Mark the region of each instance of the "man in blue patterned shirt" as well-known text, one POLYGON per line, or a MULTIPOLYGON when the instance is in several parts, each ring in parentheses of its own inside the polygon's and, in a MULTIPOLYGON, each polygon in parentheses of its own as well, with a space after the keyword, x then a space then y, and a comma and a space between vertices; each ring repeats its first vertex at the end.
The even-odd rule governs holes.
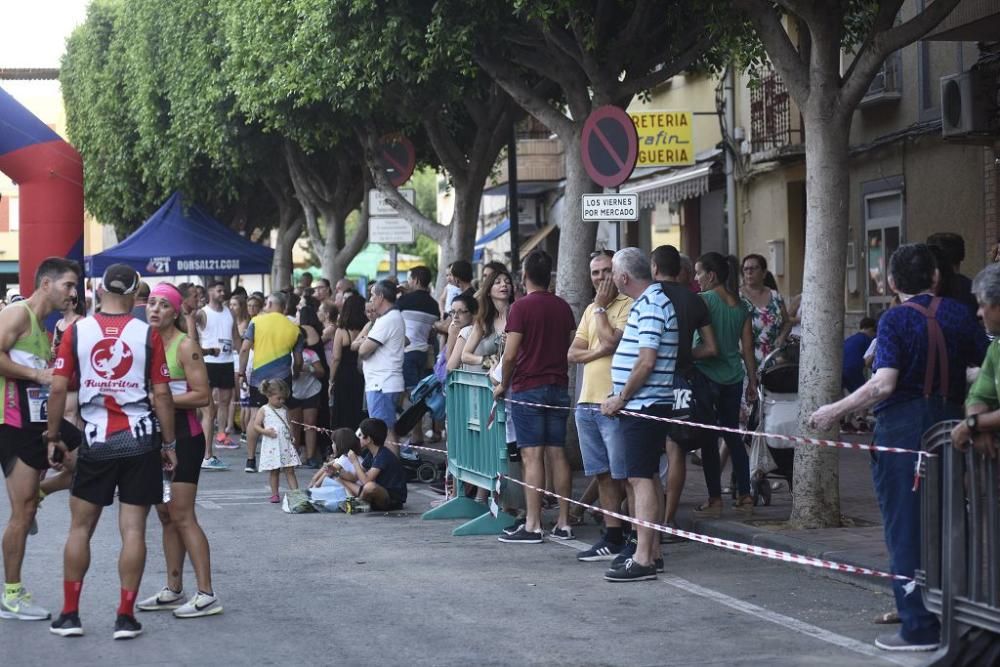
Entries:
MULTIPOLYGON (((619 250, 612 259, 613 280, 619 291, 634 299, 623 334, 612 360, 613 396, 602 403, 601 412, 610 416, 623 411, 644 415, 621 414, 620 434, 625 445, 625 469, 634 498, 636 519, 654 522, 658 520, 662 490, 658 474, 659 459, 663 455, 669 424, 648 417, 669 417, 672 411, 674 378, 679 338, 675 309, 658 282, 653 282, 648 256, 636 247, 619 250)), ((655 579, 658 570, 662 570, 662 559, 659 554, 659 541, 652 529, 637 527, 638 539, 635 554, 621 565, 606 572, 605 579, 612 582, 655 579)))

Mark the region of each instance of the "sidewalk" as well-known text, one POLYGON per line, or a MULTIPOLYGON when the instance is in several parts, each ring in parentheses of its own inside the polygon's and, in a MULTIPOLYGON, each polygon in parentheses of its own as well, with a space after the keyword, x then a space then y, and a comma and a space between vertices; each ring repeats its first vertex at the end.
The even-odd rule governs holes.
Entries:
MULTIPOLYGON (((839 528, 804 530, 790 528, 787 523, 792 507, 792 499, 786 483, 781 480, 779 489, 773 492, 771 506, 756 506, 752 516, 744 519, 724 510, 721 519, 700 519, 691 516, 691 509, 707 499, 703 470, 698 466, 688 463, 688 474, 678 516, 678 526, 683 529, 711 536, 884 571, 889 571, 889 559, 884 540, 882 521, 874 492, 870 469, 870 457, 867 451, 841 450, 840 455, 840 489, 843 526, 839 528)), ((888 587, 890 580, 874 577, 865 578, 888 587)), ((723 486, 728 483, 729 475, 728 468, 723 473, 723 486)), ((733 500, 727 495, 723 500, 727 509, 733 500)))

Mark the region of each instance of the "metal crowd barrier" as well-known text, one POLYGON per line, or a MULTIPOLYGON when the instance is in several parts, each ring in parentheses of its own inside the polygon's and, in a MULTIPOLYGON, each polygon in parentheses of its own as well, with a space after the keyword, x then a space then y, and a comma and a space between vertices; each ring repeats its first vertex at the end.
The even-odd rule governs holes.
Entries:
POLYGON ((925 478, 921 484, 921 502, 923 541, 921 564, 923 568, 915 573, 925 604, 941 621, 941 646, 932 659, 931 665, 1000 665, 1000 485, 998 461, 976 453, 970 448, 964 453, 951 447, 950 433, 957 421, 945 421, 935 425, 923 435, 923 449, 937 455, 923 458, 925 478))
POLYGON ((472 535, 499 534, 502 529, 513 524, 514 519, 501 511, 495 518, 485 505, 465 496, 461 487, 462 482, 493 492, 499 474, 508 474, 508 457, 506 441, 506 415, 503 402, 498 403, 494 421, 490 424, 490 413, 494 402, 491 383, 485 373, 454 370, 448 375, 446 397, 448 471, 454 478, 458 496, 423 514, 422 519, 473 519, 455 528, 453 535, 472 535))

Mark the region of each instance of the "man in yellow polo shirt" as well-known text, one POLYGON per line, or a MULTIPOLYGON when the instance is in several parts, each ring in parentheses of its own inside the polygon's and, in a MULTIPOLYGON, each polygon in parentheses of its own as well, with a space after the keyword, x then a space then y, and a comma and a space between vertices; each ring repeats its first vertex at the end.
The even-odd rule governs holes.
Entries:
MULTIPOLYGON (((259 389, 264 380, 284 380, 290 387, 292 378, 302 367, 302 352, 304 341, 299 327, 284 315, 287 296, 284 292, 275 292, 268 297, 266 312, 253 318, 244 334, 236 380, 238 385, 248 383, 251 408, 259 408, 267 404, 267 399, 259 389), (247 368, 251 349, 253 353, 253 365, 248 382, 247 378, 247 368)), ((247 460, 244 472, 257 472, 256 451, 258 435, 251 422, 247 435, 247 460)))
MULTIPOLYGON (((595 301, 585 309, 567 357, 570 363, 584 364, 582 388, 576 410, 576 421, 585 474, 597 477, 600 502, 603 508, 618 512, 624 497, 624 483, 626 472, 622 444, 618 435, 617 420, 600 414, 600 405, 612 392, 611 359, 621 337, 632 305, 632 298, 618 292, 612 281, 612 251, 603 250, 593 253, 590 263, 590 276, 596 291, 595 301)), ((613 560, 625 546, 621 520, 605 515, 605 535, 595 545, 577 555, 578 560, 587 562, 613 560)))

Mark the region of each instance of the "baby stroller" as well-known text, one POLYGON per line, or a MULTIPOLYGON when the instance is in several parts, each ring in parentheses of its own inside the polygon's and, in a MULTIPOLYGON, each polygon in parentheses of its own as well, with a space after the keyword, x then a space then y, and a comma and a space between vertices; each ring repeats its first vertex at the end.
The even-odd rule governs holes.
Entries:
MULTIPOLYGON (((798 383, 799 361, 799 344, 797 340, 792 340, 766 356, 758 369, 758 400, 752 409, 748 422, 748 429, 763 433, 786 435, 796 435, 799 425, 798 383)), ((754 504, 770 505, 772 492, 770 479, 784 479, 792 489, 794 443, 761 435, 746 438, 751 446, 750 460, 751 494, 754 504)))
MULTIPOLYGON (((445 403, 444 390, 440 380, 432 374, 424 378, 412 391, 410 395, 411 405, 400 416, 394 427, 394 432, 398 438, 405 438, 415 426, 421 423, 424 415, 430 411, 435 421, 443 421, 445 414, 445 403)), ((400 459, 411 480, 430 484, 441 478, 446 470, 443 462, 435 464, 427 459, 425 454, 404 455, 402 451, 400 459)))

